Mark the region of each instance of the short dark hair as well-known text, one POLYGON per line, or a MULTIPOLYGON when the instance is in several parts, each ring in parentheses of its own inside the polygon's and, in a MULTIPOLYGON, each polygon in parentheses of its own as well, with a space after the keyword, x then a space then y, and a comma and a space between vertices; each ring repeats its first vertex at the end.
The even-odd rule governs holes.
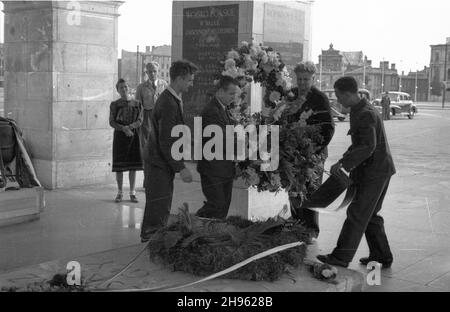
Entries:
POLYGON ((223 90, 227 90, 230 85, 234 85, 239 86, 239 81, 234 78, 230 76, 222 76, 218 79, 217 90, 221 89, 223 90))
POLYGON ((116 85, 116 89, 118 92, 118 88, 121 83, 127 83, 125 79, 121 78, 117 81, 116 85))
POLYGON ((358 93, 358 84, 355 78, 350 76, 346 76, 339 78, 334 84, 334 88, 342 92, 358 93))
POLYGON ((184 77, 189 74, 191 75, 195 74, 198 70, 198 67, 192 63, 188 61, 182 60, 178 61, 173 62, 170 68, 170 78, 173 82, 177 77, 184 77))

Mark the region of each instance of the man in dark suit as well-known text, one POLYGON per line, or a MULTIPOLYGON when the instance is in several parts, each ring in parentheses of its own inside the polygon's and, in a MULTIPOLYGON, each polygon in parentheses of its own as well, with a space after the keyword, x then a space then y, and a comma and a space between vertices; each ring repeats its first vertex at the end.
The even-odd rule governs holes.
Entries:
POLYGON ((330 255, 318 255, 318 259, 325 263, 347 267, 352 260, 363 236, 365 234, 370 252, 368 257, 359 260, 364 265, 372 261, 377 261, 387 268, 391 266, 393 259, 385 231, 383 218, 378 215, 388 188, 391 176, 395 174, 395 168, 387 140, 383 123, 380 115, 376 109, 364 99, 360 99, 358 95, 358 85, 354 77, 342 77, 336 81, 334 86, 336 95, 340 103, 346 107, 350 107, 350 133, 352 140, 352 144, 339 162, 332 166, 331 171, 333 175, 341 175, 341 168, 350 173, 350 177, 356 185, 356 196, 348 208, 347 217, 338 239, 337 246, 330 255))
POLYGON ((186 61, 175 61, 170 68, 170 73, 171 83, 162 93, 157 100, 154 108, 151 114, 150 121, 151 129, 146 146, 143 153, 146 163, 151 165, 144 167, 145 180, 147 184, 145 189, 146 201, 144 216, 141 231, 141 241, 144 242, 148 241, 151 235, 161 227, 165 226, 170 213, 173 193, 173 182, 175 174, 179 173, 182 180, 187 183, 193 182, 191 173, 182 160, 175 160, 171 152, 172 145, 179 139, 171 135, 172 129, 177 126, 184 125, 183 112, 183 106, 181 94, 192 87, 197 67, 191 63, 186 61))
MULTIPOLYGON (((317 89, 314 85, 316 69, 314 63, 308 61, 297 64, 294 70, 297 82, 297 87, 292 90, 297 100, 293 102, 299 104, 290 108, 292 114, 288 118, 288 122, 297 122, 303 112, 312 111, 312 116, 305 121, 309 125, 316 125, 320 128, 320 132, 324 140, 318 147, 316 152, 322 161, 319 165, 323 168, 325 161, 328 156, 328 151, 327 147, 331 140, 334 134, 334 123, 328 98, 324 93, 317 89), (304 101, 300 101, 303 97, 304 101)), ((297 197, 290 196, 291 213, 294 218, 301 221, 314 237, 318 237, 320 229, 319 226, 319 216, 317 212, 306 209, 298 209, 301 205, 301 200, 297 197)), ((320 185, 323 174, 319 176, 319 181, 315 181, 320 185)))
POLYGON ((203 129, 208 126, 215 125, 221 128, 223 136, 223 153, 220 159, 207 159, 205 154, 198 163, 197 169, 201 177, 201 184, 203 193, 206 198, 205 204, 197 211, 197 216, 208 218, 226 219, 231 201, 233 184, 235 171, 234 162, 226 159, 226 125, 234 125, 233 119, 229 111, 229 107, 235 100, 240 90, 238 81, 228 76, 222 76, 219 81, 218 85, 218 89, 213 98, 204 108, 201 115, 203 129))

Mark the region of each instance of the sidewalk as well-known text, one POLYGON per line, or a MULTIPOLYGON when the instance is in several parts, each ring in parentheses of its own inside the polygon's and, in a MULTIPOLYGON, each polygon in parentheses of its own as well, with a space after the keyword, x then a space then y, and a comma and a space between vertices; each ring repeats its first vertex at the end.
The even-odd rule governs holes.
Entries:
MULTIPOLYGON (((442 106, 442 102, 419 102, 415 103, 418 109, 420 115, 420 110, 423 109, 428 110, 426 109, 435 110, 443 110, 442 106)), ((444 110, 450 110, 450 102, 446 102, 444 106, 444 110)))
MULTIPOLYGON (((22 286, 37 281, 49 280, 56 273, 65 272, 65 266, 70 261, 80 261, 84 277, 95 276, 95 280, 107 280, 127 264, 145 246, 140 243, 139 232, 144 206, 144 192, 138 191, 138 198, 142 201, 136 205, 126 201, 120 204, 113 203, 113 199, 115 192, 115 185, 84 187, 46 192, 46 208, 39 221, 8 227, 0 229, 0 287, 22 286)), ((276 283, 228 280, 218 279, 180 290, 185 291, 312 291, 341 292, 362 291, 364 276, 356 271, 339 268, 338 284, 334 285, 316 280, 306 269, 300 268, 290 277, 286 277, 276 283), (292 282, 293 277, 298 283, 292 282)), ((144 253, 132 267, 110 287, 114 289, 126 289, 150 287, 192 282, 200 278, 193 275, 170 271, 149 261, 147 253, 144 253)), ((199 192, 191 192, 190 198, 183 197, 194 207, 200 208, 202 198, 198 197, 199 192)), ((319 251, 316 244, 308 247, 309 255, 308 259, 314 260, 319 251)), ((176 179, 175 184, 176 192, 183 189, 184 184, 176 179)), ((138 175, 138 185, 142 185, 142 176, 138 175)), ((176 205, 171 213, 176 213, 176 205)))

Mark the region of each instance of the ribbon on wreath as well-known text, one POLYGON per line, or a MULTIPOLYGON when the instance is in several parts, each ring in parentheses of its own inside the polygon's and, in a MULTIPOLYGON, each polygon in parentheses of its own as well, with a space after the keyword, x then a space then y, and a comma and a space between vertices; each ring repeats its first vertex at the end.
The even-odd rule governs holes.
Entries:
POLYGON ((338 211, 348 206, 353 200, 356 194, 356 187, 352 180, 341 170, 338 175, 330 175, 328 179, 306 200, 302 203, 298 209, 308 209, 323 213, 338 211), (332 204, 347 190, 347 191, 342 203, 338 206, 332 204))

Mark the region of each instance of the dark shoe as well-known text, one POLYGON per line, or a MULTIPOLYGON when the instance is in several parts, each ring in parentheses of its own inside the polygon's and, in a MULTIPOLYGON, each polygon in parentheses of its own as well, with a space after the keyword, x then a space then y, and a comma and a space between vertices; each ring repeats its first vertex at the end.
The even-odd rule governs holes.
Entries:
POLYGON ((115 197, 115 202, 118 203, 122 202, 123 198, 123 194, 119 194, 121 193, 117 194, 116 199, 115 197))
POLYGON ((374 261, 382 264, 382 268, 387 269, 391 267, 393 260, 393 259, 382 260, 378 259, 378 260, 370 258, 371 257, 364 257, 359 260, 361 264, 366 265, 371 262, 374 261))
POLYGON ((327 255, 318 255, 316 258, 320 261, 327 264, 335 266, 340 266, 346 268, 348 267, 349 263, 347 262, 345 262, 337 258, 331 254, 327 255))
POLYGON ((139 202, 136 196, 137 195, 130 195, 130 201, 134 203, 138 203, 139 202))

